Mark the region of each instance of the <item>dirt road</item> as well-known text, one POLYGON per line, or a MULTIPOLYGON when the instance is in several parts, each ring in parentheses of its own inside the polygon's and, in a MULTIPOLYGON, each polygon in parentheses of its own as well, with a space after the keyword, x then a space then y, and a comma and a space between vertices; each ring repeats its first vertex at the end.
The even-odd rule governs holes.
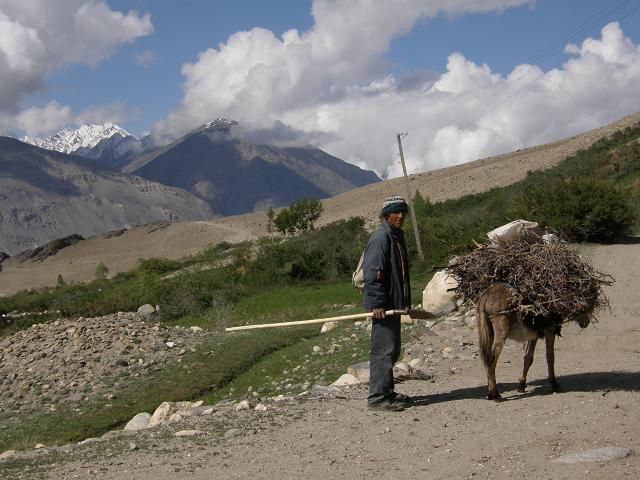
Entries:
MULTIPOLYGON (((135 445, 114 450, 100 443, 86 451, 91 454, 56 457, 54 464, 28 471, 54 479, 90 478, 132 480, 238 478, 276 479, 379 478, 415 478, 444 479, 472 478, 635 479, 640 477, 640 298, 640 244, 587 247, 585 251, 599 270, 613 274, 617 282, 607 289, 612 311, 600 313, 598 324, 581 331, 577 326, 568 326, 556 344, 556 371, 563 391, 554 395, 546 383, 546 367, 542 345, 529 375, 530 385, 526 394, 516 393, 516 380, 520 372, 522 347, 510 342, 501 357, 497 374, 505 401, 498 404, 485 399, 485 378, 479 359, 468 356, 442 358, 434 364, 435 382, 411 381, 398 385, 398 390, 418 397, 418 405, 402 413, 370 412, 365 409, 366 389, 355 386, 341 398, 309 399, 284 411, 286 415, 272 425, 248 425, 248 433, 226 440, 210 435, 188 438, 167 436, 128 437, 135 445), (553 461, 562 455, 600 447, 628 447, 637 453, 628 457, 601 462, 566 464, 553 461)), ((427 337, 435 346, 475 343, 475 333, 466 327, 441 327, 427 337)), ((201 421, 195 427, 206 433, 208 424, 201 421)), ((187 423, 180 428, 195 428, 187 423)))

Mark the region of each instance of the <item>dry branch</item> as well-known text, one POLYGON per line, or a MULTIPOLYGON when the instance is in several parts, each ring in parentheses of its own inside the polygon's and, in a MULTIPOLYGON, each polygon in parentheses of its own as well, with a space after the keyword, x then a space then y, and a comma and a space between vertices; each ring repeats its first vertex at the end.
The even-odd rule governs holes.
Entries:
POLYGON ((478 247, 468 254, 457 257, 448 268, 449 273, 458 281, 457 292, 466 303, 476 303, 480 294, 490 285, 497 282, 504 282, 516 289, 522 297, 528 313, 535 316, 553 317, 558 319, 569 320, 609 306, 601 286, 613 283, 613 278, 596 270, 566 243, 562 241, 550 243, 529 243, 523 240, 517 240, 506 244, 492 243, 478 247))

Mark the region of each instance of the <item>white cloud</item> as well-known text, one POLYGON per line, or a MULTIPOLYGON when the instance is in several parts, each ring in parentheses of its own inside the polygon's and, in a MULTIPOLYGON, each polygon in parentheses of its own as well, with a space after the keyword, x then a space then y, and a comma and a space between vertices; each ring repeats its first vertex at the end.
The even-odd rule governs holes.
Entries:
POLYGON ((2 74, 0 85, 0 111, 6 115, 15 113, 19 110, 20 100, 24 95, 42 87, 45 75, 56 69, 69 64, 83 64, 94 66, 112 55, 117 45, 133 41, 141 36, 150 34, 153 30, 149 14, 141 15, 135 12, 125 14, 110 9, 103 0, 0 0, 0 70, 2 74))
POLYGON ((51 133, 73 125, 79 126, 83 124, 101 124, 107 122, 117 123, 132 114, 122 102, 114 102, 109 104, 97 106, 91 106, 76 115, 69 106, 63 106, 55 101, 51 101, 43 107, 33 106, 23 110, 13 117, 0 118, 0 128, 4 124, 7 131, 11 130, 9 124, 31 136, 38 136, 51 133))

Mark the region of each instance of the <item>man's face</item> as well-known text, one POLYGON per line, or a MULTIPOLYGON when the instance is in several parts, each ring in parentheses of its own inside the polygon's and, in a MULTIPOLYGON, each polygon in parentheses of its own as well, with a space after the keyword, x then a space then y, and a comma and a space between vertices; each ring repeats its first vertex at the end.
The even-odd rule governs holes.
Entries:
POLYGON ((405 216, 406 214, 403 212, 393 212, 395 213, 390 213, 387 218, 388 223, 393 227, 399 229, 401 228, 404 222, 405 216))

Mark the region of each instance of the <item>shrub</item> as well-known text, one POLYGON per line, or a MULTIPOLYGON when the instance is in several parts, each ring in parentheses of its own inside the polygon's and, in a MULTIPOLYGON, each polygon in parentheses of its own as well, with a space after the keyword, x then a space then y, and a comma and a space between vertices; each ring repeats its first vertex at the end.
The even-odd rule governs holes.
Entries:
POLYGON ((566 179, 547 186, 536 188, 524 195, 520 202, 520 212, 525 216, 536 221, 542 225, 551 227, 573 241, 610 241, 617 236, 628 232, 634 219, 634 213, 628 199, 615 188, 609 181, 586 178, 566 179))
POLYGON ((108 269, 106 265, 101 261, 96 267, 95 273, 95 277, 98 282, 104 282, 107 278, 108 273, 108 269))
POLYGON ((148 274, 157 274, 161 275, 181 269, 181 263, 177 261, 164 258, 157 258, 140 259, 138 261, 138 269, 141 273, 148 274))

